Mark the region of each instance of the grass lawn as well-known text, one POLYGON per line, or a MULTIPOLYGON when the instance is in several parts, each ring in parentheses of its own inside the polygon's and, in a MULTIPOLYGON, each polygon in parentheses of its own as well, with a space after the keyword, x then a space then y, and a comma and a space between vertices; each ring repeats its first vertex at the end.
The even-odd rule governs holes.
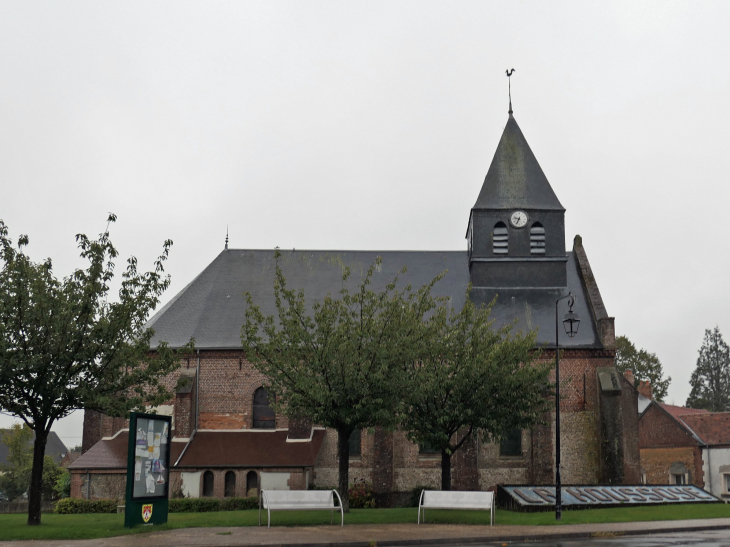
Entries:
MULTIPOLYGON (((144 526, 129 530, 123 527, 124 515, 110 514, 92 514, 70 515, 43 514, 41 526, 31 527, 26 526, 27 515, 22 514, 0 514, 0 540, 47 539, 89 539, 145 532, 192 527, 213 527, 254 526, 258 524, 258 510, 240 511, 201 513, 170 513, 167 525, 153 527, 144 526)), ((730 505, 724 504, 675 505, 577 510, 563 512, 562 524, 597 523, 711 518, 730 517, 730 505)), ((394 509, 354 509, 345 516, 345 524, 359 524, 416 522, 417 508, 398 508, 394 509)), ((289 526, 330 524, 329 514, 323 511, 272 512, 272 524, 289 526)), ((489 524, 488 513, 483 511, 452 511, 428 510, 427 515, 429 523, 489 524)), ((554 513, 521 513, 503 510, 496 510, 496 523, 502 525, 555 525, 554 513)))

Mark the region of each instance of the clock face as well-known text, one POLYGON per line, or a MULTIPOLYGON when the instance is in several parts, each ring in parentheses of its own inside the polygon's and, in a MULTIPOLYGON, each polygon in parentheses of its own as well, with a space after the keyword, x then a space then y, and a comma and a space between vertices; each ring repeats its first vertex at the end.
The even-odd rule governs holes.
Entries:
POLYGON ((527 224, 528 218, 527 214, 522 211, 515 211, 511 216, 510 221, 513 226, 517 228, 523 227, 527 224))

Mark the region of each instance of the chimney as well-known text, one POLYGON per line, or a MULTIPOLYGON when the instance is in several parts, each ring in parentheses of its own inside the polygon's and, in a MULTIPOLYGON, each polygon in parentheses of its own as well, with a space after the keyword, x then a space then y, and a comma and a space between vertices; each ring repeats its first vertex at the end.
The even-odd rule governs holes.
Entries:
POLYGON ((652 389, 649 381, 640 381, 638 388, 639 393, 650 400, 653 400, 652 389))
POLYGON ((627 369, 624 373, 625 378, 629 381, 632 386, 634 386, 635 385, 635 381, 634 376, 632 371, 627 369))

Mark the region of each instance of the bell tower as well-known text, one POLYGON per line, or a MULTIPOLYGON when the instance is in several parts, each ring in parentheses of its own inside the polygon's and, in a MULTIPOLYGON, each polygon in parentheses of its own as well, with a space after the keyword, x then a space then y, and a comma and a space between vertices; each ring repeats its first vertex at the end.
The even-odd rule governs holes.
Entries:
POLYGON ((565 210, 559 201, 510 110, 509 117, 476 202, 471 210, 467 232, 470 276, 473 287, 490 288, 558 288, 567 286, 564 216, 565 210))

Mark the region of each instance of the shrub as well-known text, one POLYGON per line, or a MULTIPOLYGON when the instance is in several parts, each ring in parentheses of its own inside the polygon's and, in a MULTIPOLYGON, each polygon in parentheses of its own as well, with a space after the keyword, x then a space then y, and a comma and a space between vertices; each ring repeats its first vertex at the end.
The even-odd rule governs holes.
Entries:
POLYGON ((208 512, 257 509, 259 501, 257 497, 239 498, 227 498, 223 499, 211 498, 195 498, 169 499, 169 513, 192 512, 208 512))
POLYGON ((242 510, 257 509, 259 504, 259 497, 250 497, 240 498, 232 497, 221 500, 220 509, 221 511, 242 510))
POLYGON ((351 508, 375 508, 375 501, 374 494, 371 483, 369 483, 361 479, 357 479, 349 488, 349 499, 351 508))
POLYGON ((56 503, 55 512, 59 514, 101 513, 116 513, 118 504, 119 506, 121 500, 113 499, 88 500, 76 498, 64 498, 56 503))
POLYGON ((419 505, 421 495, 423 490, 431 490, 434 488, 429 486, 420 485, 413 488, 411 492, 410 501, 409 507, 418 507, 419 505))
POLYGON ((214 512, 220 510, 220 499, 204 497, 202 498, 195 498, 173 499, 169 500, 169 512, 214 512))

